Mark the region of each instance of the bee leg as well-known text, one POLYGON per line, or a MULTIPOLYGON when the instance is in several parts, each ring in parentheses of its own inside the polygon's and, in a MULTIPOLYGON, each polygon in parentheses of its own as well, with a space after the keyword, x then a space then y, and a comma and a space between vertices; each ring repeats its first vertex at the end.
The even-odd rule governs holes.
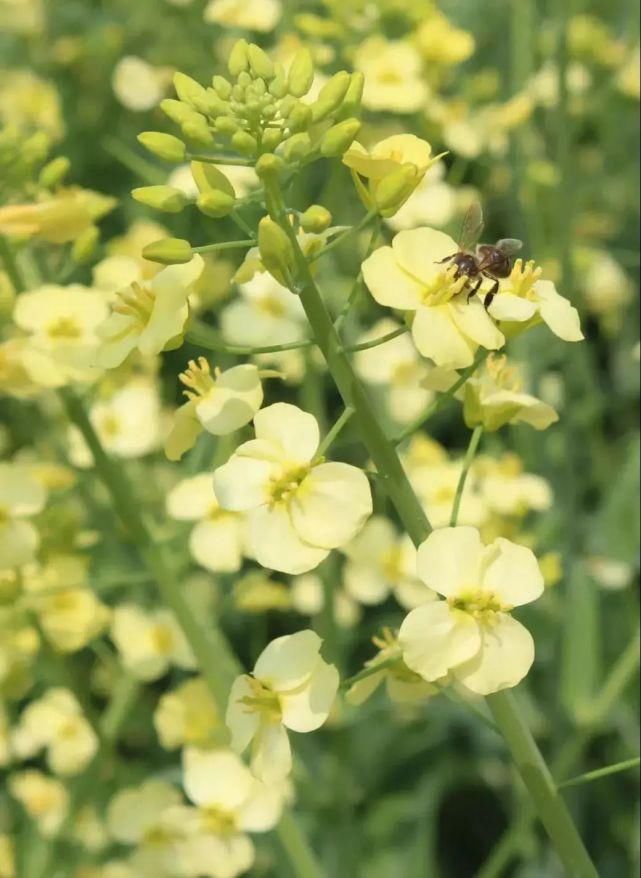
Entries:
POLYGON ((473 297, 477 294, 482 284, 483 279, 480 275, 475 285, 471 289, 467 297, 467 303, 469 303, 473 297))
POLYGON ((493 300, 499 288, 499 281, 495 279, 495 281, 491 288, 486 295, 484 301, 484 306, 487 311, 493 300))
POLYGON ((457 254, 458 253, 455 253, 451 255, 440 260, 436 260, 434 264, 442 264, 452 260, 457 254))

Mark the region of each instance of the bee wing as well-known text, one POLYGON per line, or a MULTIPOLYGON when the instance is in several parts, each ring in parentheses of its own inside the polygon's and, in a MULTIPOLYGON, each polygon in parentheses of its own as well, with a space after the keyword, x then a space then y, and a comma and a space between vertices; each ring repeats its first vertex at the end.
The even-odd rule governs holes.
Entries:
POLYGON ((498 249, 508 257, 513 255, 520 251, 523 246, 523 242, 521 240, 513 238, 506 238, 498 241, 495 246, 498 249))
POLYGON ((482 231, 484 223, 481 205, 477 202, 473 202, 469 207, 464 217, 459 240, 459 246, 462 251, 473 251, 482 231))

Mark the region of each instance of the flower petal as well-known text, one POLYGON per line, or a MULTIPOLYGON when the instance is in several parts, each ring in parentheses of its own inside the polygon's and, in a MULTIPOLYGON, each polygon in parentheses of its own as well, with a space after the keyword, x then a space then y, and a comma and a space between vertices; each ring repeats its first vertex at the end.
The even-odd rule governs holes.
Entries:
POLYGON ((283 725, 296 732, 310 732, 320 727, 326 720, 338 690, 339 676, 337 669, 319 658, 310 678, 300 687, 296 690, 282 694, 280 698, 283 725))
POLYGON ((505 338, 496 326, 483 305, 478 299, 472 299, 469 303, 458 301, 449 303, 451 317, 461 332, 469 339, 487 349, 494 350, 501 348, 505 343, 505 338))
POLYGON ((231 734, 231 748, 240 755, 245 750, 256 733, 260 723, 260 716, 257 711, 249 710, 246 704, 242 703, 242 698, 253 697, 253 691, 247 675, 243 674, 235 679, 230 690, 225 719, 225 723, 231 734))
POLYGON ((243 364, 225 371, 218 378, 212 391, 201 400, 196 402, 195 408, 198 419, 206 430, 214 435, 226 435, 249 423, 261 406, 263 399, 263 391, 257 367, 252 364, 243 364))
POLYGON ((424 604, 410 612, 404 620, 399 631, 398 641, 403 654, 403 659, 408 667, 429 682, 436 680, 445 675, 450 669, 473 657, 480 650, 481 638, 478 622, 470 615, 459 610, 452 610, 446 601, 436 601, 424 604))
POLYGON ((189 547, 193 557, 203 567, 214 572, 221 572, 226 573, 239 571, 242 563, 242 525, 238 515, 231 513, 218 514, 213 520, 206 519, 198 523, 191 532, 189 540, 189 547))
POLYGON ((457 253, 459 248, 450 236, 441 231, 427 227, 399 232, 393 239, 392 246, 395 258, 402 269, 408 273, 416 280, 424 284, 448 268, 448 264, 440 262, 457 253))
POLYGON ((267 784, 277 783, 287 777, 291 771, 292 763, 291 748, 286 729, 278 722, 263 722, 254 740, 252 750, 251 769, 255 777, 267 784))
POLYGON ((213 475, 213 485, 216 496, 222 508, 234 511, 242 511, 249 510, 259 507, 268 502, 270 496, 269 489, 270 480, 277 465, 267 460, 244 456, 241 448, 230 458, 228 462, 216 469, 213 475))
POLYGON ((301 539, 292 524, 286 506, 280 505, 271 508, 259 507, 248 514, 248 535, 251 552, 260 565, 269 569, 291 574, 300 574, 315 568, 327 555, 329 550, 308 544, 301 539))
POLYGON ((400 267, 396 260, 394 252, 391 247, 381 247, 373 252, 362 264, 363 278, 374 299, 381 305, 400 309, 415 310, 421 305, 423 294, 423 285, 416 279, 412 277, 400 267))
POLYGON ((517 685, 527 674, 534 660, 534 642, 528 630, 508 614, 498 614, 491 625, 481 625, 481 647, 475 657, 452 669, 453 675, 470 690, 482 696, 517 685))
POLYGON ((481 586, 483 590, 492 592, 507 606, 519 606, 535 601, 544 591, 544 580, 536 558, 529 548, 514 543, 504 538, 498 538, 486 548, 481 564, 483 570, 481 586))
POLYGON ((195 476, 183 479, 174 486, 166 497, 166 511, 171 518, 184 521, 195 521, 206 517, 212 508, 218 506, 213 487, 211 473, 201 473, 195 476))
POLYGON ((536 283, 534 289, 540 303, 539 310, 541 317, 555 335, 568 342, 576 342, 584 339, 580 324, 580 318, 578 312, 567 299, 558 294, 552 282, 543 280, 536 283))
POLYGON ((466 590, 478 586, 483 547, 478 529, 471 527, 448 527, 433 531, 418 548, 417 563, 418 576, 430 588, 447 597, 455 596, 466 590))
POLYGON ((298 534, 305 542, 328 549, 344 545, 356 535, 372 512, 372 498, 368 479, 361 470, 348 464, 331 462, 315 466, 304 480, 289 506, 292 524, 298 534))
POLYGON ((305 629, 294 634, 281 636, 271 641, 265 648, 257 660, 253 672, 254 676, 274 690, 280 692, 296 689, 309 679, 319 661, 319 653, 322 642, 320 637, 313 630, 305 629))
POLYGON ((318 423, 314 416, 289 403, 276 403, 259 411, 254 418, 254 424, 257 439, 266 440, 279 446, 283 449, 291 463, 308 463, 314 455, 319 443, 319 430, 318 423))
POLYGON ((201 807, 221 807, 227 812, 237 807, 247 798, 253 783, 252 775, 236 754, 227 750, 199 750, 195 748, 186 748, 183 752, 183 785, 189 799, 201 807))
POLYGON ((489 313, 495 320, 515 322, 523 322, 532 318, 538 310, 535 302, 515 295, 511 293, 503 293, 499 292, 494 298, 488 308, 489 313))
POLYGON ((438 366, 454 369, 465 368, 473 363, 475 346, 461 332, 452 319, 449 305, 444 305, 418 308, 412 324, 412 336, 417 348, 422 355, 430 358, 438 366))

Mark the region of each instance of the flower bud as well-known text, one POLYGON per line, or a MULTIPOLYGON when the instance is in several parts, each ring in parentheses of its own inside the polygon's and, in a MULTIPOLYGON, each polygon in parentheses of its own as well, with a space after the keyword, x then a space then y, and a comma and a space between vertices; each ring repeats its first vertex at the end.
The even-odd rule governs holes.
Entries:
POLYGON ((185 121, 193 116, 193 110, 185 104, 178 100, 166 98, 160 102, 160 107, 167 117, 177 124, 181 124, 185 121))
POLYGON ((300 217, 300 223, 304 231, 312 233, 323 233, 329 226, 332 219, 331 213, 324 207, 320 205, 311 205, 300 217))
POLYGON ((351 74, 351 80, 340 109, 340 115, 343 119, 360 113, 362 96, 364 88, 364 77, 363 73, 359 71, 351 74))
POLYGON ((285 168, 283 160, 277 155, 270 153, 265 153, 257 160, 255 167, 255 172, 260 179, 265 179, 271 176, 279 176, 283 172, 285 168))
POLYGON ((144 132, 138 135, 137 139, 148 151, 160 158, 170 162, 180 162, 184 160, 186 149, 185 144, 178 138, 172 135, 156 132, 144 132))
POLYGON ((272 151, 280 145, 283 137, 283 131, 277 128, 269 128, 264 131, 262 141, 262 146, 264 149, 272 151))
POLYGON ((249 65, 248 54, 248 45, 245 39, 241 39, 236 42, 231 51, 228 61, 228 68, 229 72, 233 78, 237 78, 240 73, 247 70, 249 65))
POLYGON ((411 163, 407 163, 388 174, 376 185, 375 194, 376 206, 383 217, 391 217, 397 212, 414 190, 420 178, 417 167, 411 163))
POLYGON ((193 79, 185 74, 180 72, 176 72, 173 77, 173 81, 176 92, 180 100, 197 110, 201 109, 202 103, 206 97, 206 92, 205 88, 193 79))
POLYGON ((328 129, 320 140, 320 151, 323 156, 328 157, 340 156, 347 150, 355 138, 361 126, 361 122, 355 118, 350 118, 339 123, 328 129))
POLYGON ((220 218, 226 216, 233 210, 235 203, 235 198, 227 193, 220 190, 213 190, 202 194, 198 198, 196 203, 199 210, 204 214, 212 218, 220 218))
POLYGON ((160 211, 172 213, 178 213, 185 207, 188 202, 187 198, 181 190, 164 185, 135 188, 132 192, 132 196, 135 200, 152 208, 160 211))
POLYGON ((308 155, 312 150, 311 138, 307 132, 301 132, 289 137, 281 146, 280 151, 284 158, 288 162, 294 162, 308 155))
POLYGON ((294 266, 294 253, 291 243, 284 230, 269 217, 265 217, 259 222, 258 231, 258 243, 261 260, 264 266, 277 281, 287 286, 294 266))
POLYGON ((214 141, 213 135, 210 131, 206 121, 204 117, 198 114, 194 114, 192 118, 182 123, 181 129, 184 134, 189 140, 198 145, 206 147, 212 145, 214 141))
POLYGON ((250 156, 255 154, 257 152, 258 146, 256 139, 246 131, 238 131, 232 136, 231 140, 232 146, 239 152, 244 155, 250 156))
POLYGON ((287 125, 292 133, 305 130, 309 126, 312 116, 312 112, 308 106, 300 102, 298 102, 288 115, 287 121, 287 125))
POLYGON ((311 54, 307 48, 303 48, 296 53, 290 67, 288 74, 288 92, 296 97, 301 97, 308 92, 312 84, 314 76, 314 66, 311 54))
POLYGON ((224 173, 212 164, 194 161, 190 166, 192 175, 198 189, 201 194, 217 191, 224 193, 234 198, 235 194, 233 186, 224 173))
POLYGON ((345 71, 339 71, 326 83, 320 91, 317 100, 311 105, 312 117, 314 122, 322 120, 339 108, 345 96, 351 82, 351 76, 345 71))
POLYGON ((214 126, 217 131, 223 134, 234 135, 239 129, 240 122, 231 116, 220 116, 215 121, 214 126))
POLYGON ((219 97, 223 100, 227 100, 231 97, 232 85, 222 76, 216 74, 213 78, 212 83, 214 89, 219 97))
POLYGON ((53 188, 61 182, 67 174, 70 168, 70 162, 68 158, 60 156, 47 163, 42 169, 39 175, 38 181, 41 186, 48 189, 53 188))
POLYGON ((274 74, 274 66, 266 53, 258 46, 252 43, 248 45, 247 53, 250 67, 255 76, 265 79, 271 79, 274 74))
POLYGON ((277 98, 283 98, 287 95, 288 89, 288 81, 284 69, 281 64, 275 64, 275 74, 269 86, 269 93, 277 98))
POLYGON ((173 238, 165 238, 152 243, 143 248, 142 255, 145 259, 154 262, 168 265, 173 264, 183 264, 191 261, 193 257, 193 252, 189 241, 183 239, 173 238))
POLYGON ((89 261, 92 257, 96 249, 99 239, 99 229, 95 226, 90 226, 74 241, 71 252, 72 260, 77 264, 83 264, 89 261))

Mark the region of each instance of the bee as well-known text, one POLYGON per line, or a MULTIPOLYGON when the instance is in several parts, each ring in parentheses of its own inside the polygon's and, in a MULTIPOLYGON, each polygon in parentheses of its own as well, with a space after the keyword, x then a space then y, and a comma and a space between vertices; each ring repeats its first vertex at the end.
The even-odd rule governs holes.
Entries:
POLYGON ((440 263, 451 262, 456 268, 455 278, 467 277, 466 287, 468 291, 468 303, 479 290, 485 277, 494 283, 484 297, 484 305, 487 310, 499 288, 499 279, 506 278, 510 275, 512 268, 512 257, 522 249, 522 241, 512 238, 499 239, 494 245, 477 243, 484 226, 482 208, 478 202, 474 202, 468 209, 464 218, 459 239, 459 251, 439 261, 440 263))

